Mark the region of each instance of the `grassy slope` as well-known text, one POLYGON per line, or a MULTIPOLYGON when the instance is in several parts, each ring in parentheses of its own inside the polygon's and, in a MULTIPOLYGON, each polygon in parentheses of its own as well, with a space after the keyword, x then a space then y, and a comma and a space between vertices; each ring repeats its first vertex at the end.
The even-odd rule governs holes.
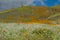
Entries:
MULTIPOLYGON (((59 33, 60 35, 60 27, 58 26, 52 26, 40 24, 34 24, 32 25, 28 24, 28 26, 24 24, 23 25, 21 24, 12 24, 8 23, 10 24, 0 24, 0 29, 1 27, 0 31, 1 31, 1 33, 0 36, 2 34, 3 35, 2 39, 1 36, 0 39, 5 40, 49 40, 47 39, 52 40, 60 40, 59 36, 60 37, 59 33), (10 26, 9 27, 9 25, 10 25, 10 26), (38 26, 37 27, 37 25, 38 25, 38 26), (1 30, 2 29, 2 32, 1 30), (47 31, 47 29, 48 29, 48 30, 47 31), (32 35, 33 35, 33 36, 32 37, 32 35), (46 39, 46 37, 47 37, 47 38, 46 39)), ((27 6, 25 7, 17 8, 9 10, 3 11, 5 12, 0 12, 0 22, 27 22, 28 20, 28 22, 32 21, 36 22, 36 21, 40 22, 38 21, 42 22, 42 19, 44 18, 43 22, 45 22, 46 24, 47 21, 50 22, 52 21, 47 20, 48 16, 52 15, 52 12, 51 15, 49 11, 48 15, 44 15, 48 13, 46 13, 46 8, 44 7, 31 7, 27 6)))
MULTIPOLYGON (((52 7, 51 8, 50 7, 44 7, 44 6, 42 6, 40 7, 40 6, 24 6, 19 8, 11 9, 10 10, 6 10, 6 11, 0 12, 0 22, 5 22, 6 24, 7 22, 19 22, 19 23, 22 22, 23 23, 23 22, 42 22, 42 23, 47 23, 48 22, 49 23, 53 22, 51 20, 47 20, 49 16, 53 14, 54 15, 54 13, 52 13, 53 11, 50 10, 52 7), (42 19, 43 21, 41 21, 42 19)), ((54 7, 53 7, 54 8, 54 7)))

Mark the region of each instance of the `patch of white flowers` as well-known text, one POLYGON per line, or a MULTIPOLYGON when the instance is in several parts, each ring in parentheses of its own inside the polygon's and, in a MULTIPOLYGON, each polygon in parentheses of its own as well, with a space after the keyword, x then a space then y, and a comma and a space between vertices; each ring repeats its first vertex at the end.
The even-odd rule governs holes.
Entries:
MULTIPOLYGON (((49 34, 50 32, 48 32, 48 35, 51 35, 47 37, 47 38, 49 37, 52 36, 53 39, 50 40, 60 40, 59 36, 60 37, 60 29, 59 28, 60 28, 60 25, 52 26, 46 24, 37 24, 37 23, 36 24, 16 24, 16 23, 8 23, 8 24, 5 24, 5 23, 0 23, 0 38, 4 40, 40 40, 42 36, 42 39, 46 37, 42 35, 46 35, 47 36, 46 33, 44 32, 44 34, 41 34, 41 35, 40 34, 35 34, 36 33, 32 34, 34 30, 36 30, 36 29, 40 31, 39 29, 47 29, 49 30, 52 31, 53 35, 52 34, 49 34), (39 37, 38 35, 40 35, 39 37)), ((48 40, 48 39, 46 39, 46 40, 48 40)), ((43 31, 42 31, 43 32, 43 31)), ((45 40, 45 39, 44 39, 45 40)))

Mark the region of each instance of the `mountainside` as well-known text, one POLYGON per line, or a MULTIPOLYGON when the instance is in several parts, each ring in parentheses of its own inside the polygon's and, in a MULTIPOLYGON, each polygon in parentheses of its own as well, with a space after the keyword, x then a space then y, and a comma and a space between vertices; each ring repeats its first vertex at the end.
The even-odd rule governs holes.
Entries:
POLYGON ((33 22, 37 22, 40 23, 38 22, 45 23, 52 23, 53 21, 60 20, 60 7, 58 9, 57 5, 56 7, 51 7, 39 6, 23 6, 18 8, 7 10, 0 12, 0 22, 5 23, 22 23, 33 22), (57 15, 58 13, 59 15, 57 15))

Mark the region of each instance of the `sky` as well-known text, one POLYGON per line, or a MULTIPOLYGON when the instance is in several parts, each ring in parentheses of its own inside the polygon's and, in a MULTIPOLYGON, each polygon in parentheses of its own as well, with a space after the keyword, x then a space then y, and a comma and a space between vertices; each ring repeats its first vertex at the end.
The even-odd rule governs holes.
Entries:
POLYGON ((39 6, 51 6, 60 5, 60 0, 35 0, 33 3, 34 5, 39 6))
POLYGON ((19 7, 23 5, 25 6, 29 5, 36 6, 51 6, 60 5, 60 0, 0 0, 0 10, 4 10, 12 8, 19 7))

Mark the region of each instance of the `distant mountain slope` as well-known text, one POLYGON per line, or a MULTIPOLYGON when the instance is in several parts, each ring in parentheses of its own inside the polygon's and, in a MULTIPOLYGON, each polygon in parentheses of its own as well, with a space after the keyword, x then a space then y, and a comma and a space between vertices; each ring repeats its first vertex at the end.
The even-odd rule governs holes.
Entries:
POLYGON ((57 14, 60 14, 60 10, 59 10, 60 8, 58 9, 53 7, 45 7, 45 6, 23 6, 19 8, 11 9, 10 10, 6 10, 6 11, 0 12, 0 22, 5 22, 5 23, 16 23, 17 22, 17 23, 25 23, 25 22, 42 22, 42 23, 52 23, 53 21, 56 21, 56 19, 59 19, 60 18, 60 15, 57 15, 55 18, 54 17, 49 18, 52 15, 52 16, 57 14), (59 16, 58 18, 57 16, 59 16), (41 21, 42 19, 43 21, 41 21), (59 11, 59 12, 58 11, 59 11), (57 17, 57 18, 56 17, 57 17))
POLYGON ((34 6, 51 6, 60 5, 60 0, 0 0, 0 10, 4 10, 14 8, 22 6, 29 6, 27 5, 34 6))

